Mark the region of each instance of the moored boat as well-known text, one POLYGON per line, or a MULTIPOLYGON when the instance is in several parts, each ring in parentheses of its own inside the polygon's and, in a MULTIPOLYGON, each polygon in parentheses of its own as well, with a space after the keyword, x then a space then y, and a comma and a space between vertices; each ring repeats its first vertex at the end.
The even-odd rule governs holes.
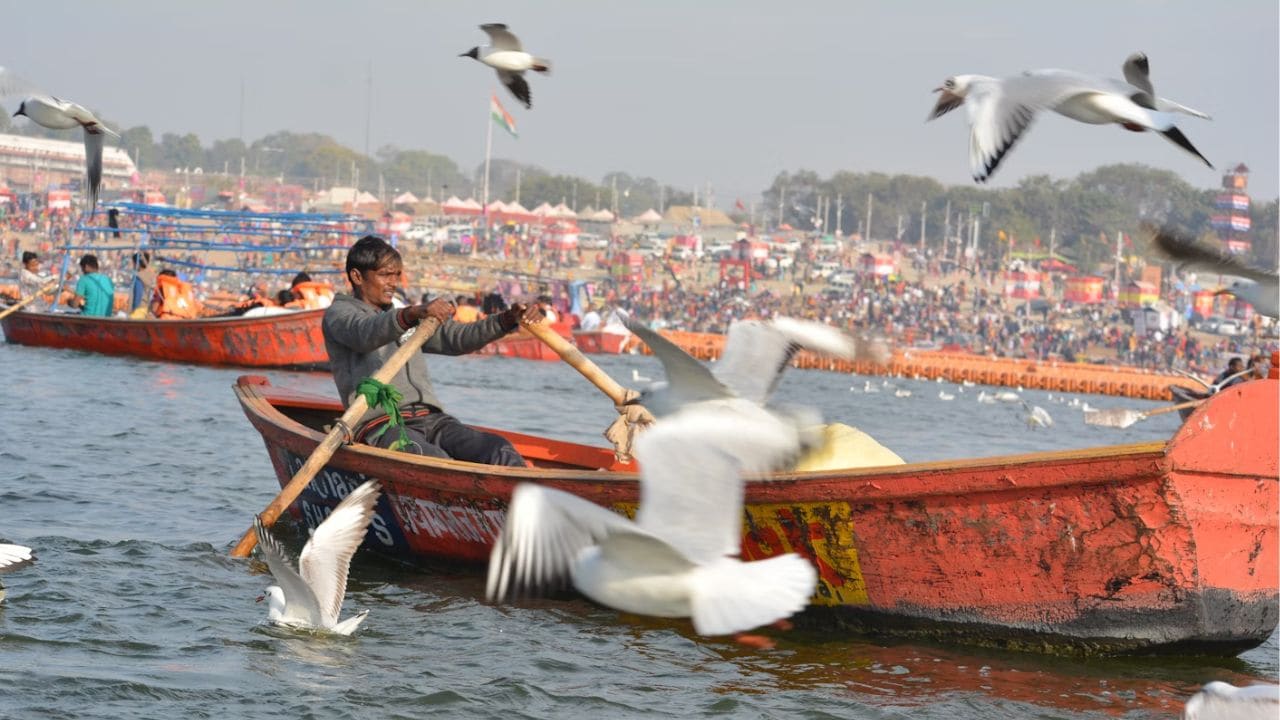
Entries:
POLYGON ((114 355, 125 355, 164 361, 212 365, 228 365, 249 367, 316 368, 326 367, 328 362, 321 329, 323 310, 309 310, 256 316, 216 317, 185 320, 171 319, 143 319, 87 317, 73 313, 18 312, 0 320, 6 341, 22 345, 79 350, 114 355))
MULTIPOLYGON (((521 329, 484 346, 477 354, 517 358, 530 360, 557 361, 561 358, 542 341, 521 328, 521 329)), ((551 323, 551 328, 567 340, 572 338, 569 323, 564 322, 551 323)))
MULTIPOLYGON (((1169 441, 867 469, 780 474, 747 482, 742 555, 752 559, 793 551, 811 559, 820 572, 817 593, 797 624, 833 629, 1040 650, 1087 653, 1166 652, 1233 654, 1264 642, 1277 627, 1280 479, 1277 468, 1279 381, 1259 380, 1228 388, 1203 404, 1169 441)), ((498 430, 532 463, 530 468, 506 468, 427 458, 352 444, 339 450, 290 510, 313 528, 344 495, 369 476, 383 480, 385 492, 366 544, 400 558, 483 564, 516 483, 535 482, 562 489, 624 513, 633 514, 640 494, 634 467, 618 463, 609 450, 498 430)), ((246 416, 263 438, 280 483, 285 484, 323 437, 322 428, 341 412, 337 400, 275 388, 261 378, 245 375, 234 387, 246 416)))

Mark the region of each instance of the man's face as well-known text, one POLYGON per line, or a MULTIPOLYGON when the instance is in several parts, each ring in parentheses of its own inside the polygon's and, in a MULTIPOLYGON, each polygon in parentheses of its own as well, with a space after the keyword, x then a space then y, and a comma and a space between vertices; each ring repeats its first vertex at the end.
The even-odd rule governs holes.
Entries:
POLYGON ((39 262, 37 258, 33 258, 24 263, 24 268, 31 272, 35 272, 38 270, 39 262))
POLYGON ((384 307, 391 304, 396 290, 400 285, 402 278, 403 265, 399 259, 393 259, 380 267, 373 270, 366 271, 354 270, 350 273, 350 278, 353 285, 358 291, 361 298, 366 302, 379 307, 384 307))

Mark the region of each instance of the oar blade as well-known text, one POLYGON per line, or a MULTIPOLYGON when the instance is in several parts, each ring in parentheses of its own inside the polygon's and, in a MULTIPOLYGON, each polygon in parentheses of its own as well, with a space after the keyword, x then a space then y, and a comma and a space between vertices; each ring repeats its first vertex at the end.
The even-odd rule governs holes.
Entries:
POLYGON ((1145 417, 1144 413, 1132 409, 1118 408, 1092 411, 1084 414, 1084 422, 1089 425, 1122 429, 1131 426, 1145 417))

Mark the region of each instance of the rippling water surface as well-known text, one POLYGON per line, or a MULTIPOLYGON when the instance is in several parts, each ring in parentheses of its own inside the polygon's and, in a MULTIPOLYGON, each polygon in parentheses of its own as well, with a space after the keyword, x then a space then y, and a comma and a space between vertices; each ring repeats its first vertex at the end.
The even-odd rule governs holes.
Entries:
MULTIPOLYGON (((268 582, 258 565, 226 557, 231 545, 279 489, 262 442, 243 417, 230 388, 240 370, 190 367, 1 344, 0 538, 37 547, 39 563, 5 578, 9 598, 0 607, 0 718, 531 717, 987 718, 1172 717, 1200 684, 1215 678, 1238 684, 1277 677, 1277 638, 1237 658, 1084 660, 783 633, 775 650, 761 651, 694 636, 687 624, 623 616, 571 596, 499 608, 484 605, 482 578, 447 568, 407 568, 364 553, 354 561, 346 608, 371 610, 358 635, 341 639, 300 636, 263 627, 265 608, 253 601, 268 582)), ((793 370, 780 392, 867 431, 911 462, 1164 439, 1176 428, 1177 419, 1161 415, 1122 431, 1084 426, 1078 411, 1037 390, 1022 395, 1052 413, 1054 427, 1032 431, 1023 424, 1019 405, 978 405, 975 389, 896 379, 913 396, 900 399, 873 377, 874 394, 863 392, 867 378, 793 370), (952 402, 938 400, 941 388, 958 394, 952 402)), ((567 366, 499 358, 430 358, 439 393, 450 410, 467 421, 595 444, 613 415, 611 404, 567 366)), ((274 383, 333 395, 331 379, 321 374, 267 373, 274 383)), ((660 376, 656 361, 641 356, 599 360, 617 379, 629 381, 633 369, 660 376)), ((1153 403, 1090 396, 1094 407, 1147 407, 1153 403)), ((302 539, 282 525, 286 543, 300 549, 302 539)))

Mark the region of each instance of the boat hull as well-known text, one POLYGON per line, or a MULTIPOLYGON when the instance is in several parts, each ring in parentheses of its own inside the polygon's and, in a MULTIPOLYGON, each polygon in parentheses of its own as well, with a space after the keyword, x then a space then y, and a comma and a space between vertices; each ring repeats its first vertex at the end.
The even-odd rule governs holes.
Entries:
POLYGON ((573 336, 574 342, 582 352, 590 354, 622 354, 630 352, 641 344, 635 339, 633 335, 600 331, 574 331, 573 336))
POLYGON ((124 355, 164 361, 211 365, 226 365, 250 367, 313 368, 328 366, 321 327, 323 309, 255 317, 225 317, 188 320, 171 320, 86 317, 72 314, 19 312, 0 320, 7 342, 31 346, 70 349, 114 355, 124 355))
MULTIPOLYGON (((1277 381, 1257 381, 1232 388, 1204 404, 1170 442, 848 471, 782 474, 747 484, 742 553, 749 560, 795 551, 814 562, 820 580, 810 608, 796 618, 799 625, 1043 651, 1100 654, 1139 652, 1235 653, 1263 642, 1277 627, 1278 572, 1277 381)), ((634 514, 640 488, 633 472, 605 450, 504 432, 536 468, 499 468, 351 446, 339 451, 292 509, 312 527, 349 491, 370 476, 382 480, 386 489, 367 543, 402 559, 483 564, 501 527, 511 491, 522 481, 560 488, 625 514, 634 514)), ((236 390, 247 416, 262 435, 282 486, 317 445, 323 435, 284 414, 282 408, 314 425, 337 413, 335 402, 295 396, 244 377, 236 390)))

